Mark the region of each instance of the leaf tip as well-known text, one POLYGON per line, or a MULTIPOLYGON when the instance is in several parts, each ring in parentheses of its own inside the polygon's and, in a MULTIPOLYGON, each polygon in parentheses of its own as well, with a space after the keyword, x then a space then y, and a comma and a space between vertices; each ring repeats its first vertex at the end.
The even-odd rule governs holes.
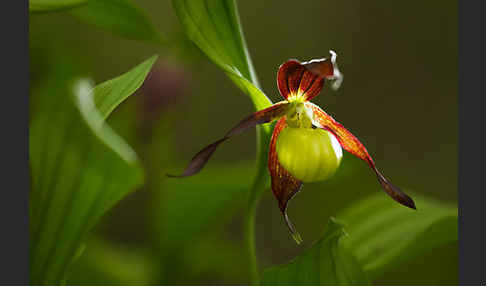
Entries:
POLYGON ((153 64, 158 58, 160 56, 157 54, 155 54, 151 56, 151 57, 147 60, 153 64))

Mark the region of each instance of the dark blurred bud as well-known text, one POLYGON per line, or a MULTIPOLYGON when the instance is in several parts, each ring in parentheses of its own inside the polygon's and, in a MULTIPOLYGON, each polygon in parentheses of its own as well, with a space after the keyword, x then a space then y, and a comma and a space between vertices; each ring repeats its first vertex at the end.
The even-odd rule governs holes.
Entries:
POLYGON ((187 82, 186 78, 186 73, 180 68, 163 64, 155 67, 150 71, 143 84, 140 88, 138 93, 141 104, 141 112, 155 117, 166 108, 175 104, 181 100, 184 96, 187 82))
POLYGON ((187 89, 186 87, 188 82, 187 78, 188 74, 181 68, 171 65, 162 63, 156 66, 150 71, 143 84, 137 92, 137 97, 139 104, 138 112, 141 126, 140 127, 141 131, 146 135, 150 134, 153 127, 160 118, 166 109, 182 101, 187 93, 187 89))

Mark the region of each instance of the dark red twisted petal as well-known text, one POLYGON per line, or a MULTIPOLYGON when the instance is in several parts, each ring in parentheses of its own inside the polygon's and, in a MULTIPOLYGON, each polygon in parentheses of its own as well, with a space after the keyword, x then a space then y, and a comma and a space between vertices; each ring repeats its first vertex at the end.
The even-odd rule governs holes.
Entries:
POLYGON ((314 74, 318 76, 329 80, 333 80, 331 87, 334 89, 338 89, 343 79, 343 75, 339 70, 336 62, 337 54, 331 50, 330 53, 331 57, 326 59, 327 58, 319 59, 314 59, 310 61, 302 63, 306 68, 314 74))
POLYGON ((317 126, 333 133, 336 137, 340 144, 346 151, 363 160, 373 169, 382 187, 389 196, 399 203, 413 209, 416 209, 414 201, 396 186, 390 183, 381 173, 376 167, 373 160, 362 143, 350 132, 344 128, 344 126, 336 121, 319 107, 311 102, 306 102, 306 107, 312 108, 314 116, 314 120, 321 126, 317 126))
POLYGON ((331 58, 327 59, 315 59, 308 62, 301 63, 297 60, 293 59, 289 60, 280 66, 277 75, 277 84, 280 94, 286 99, 292 95, 302 94, 305 100, 310 100, 319 94, 323 87, 325 78, 335 80, 333 87, 337 89, 342 79, 342 75, 337 68, 336 59, 336 54, 331 51, 331 58))
POLYGON ((295 241, 298 243, 302 242, 300 236, 290 221, 286 212, 288 202, 301 188, 302 182, 295 178, 279 163, 276 151, 276 144, 279 133, 287 126, 285 117, 282 117, 277 123, 274 129, 270 143, 268 163, 268 167, 271 177, 271 187, 274 195, 278 201, 279 207, 286 223, 295 241))
POLYGON ((256 112, 240 121, 237 125, 227 132, 225 136, 222 138, 205 147, 194 156, 184 171, 179 175, 172 175, 168 174, 169 177, 185 177, 194 175, 201 171, 218 146, 223 142, 235 135, 237 135, 257 125, 267 123, 279 118, 287 112, 288 103, 284 101, 275 104, 265 109, 256 112))

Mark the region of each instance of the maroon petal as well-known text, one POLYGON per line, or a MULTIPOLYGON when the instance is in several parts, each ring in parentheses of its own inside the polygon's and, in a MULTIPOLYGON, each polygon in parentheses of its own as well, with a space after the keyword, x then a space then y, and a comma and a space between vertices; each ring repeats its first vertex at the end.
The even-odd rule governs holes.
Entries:
POLYGON ((271 185, 272 191, 278 202, 280 210, 292 236, 299 245, 302 241, 300 236, 289 219, 286 211, 289 200, 299 192, 303 183, 295 178, 279 163, 276 151, 276 144, 279 133, 287 126, 285 117, 282 117, 277 123, 274 129, 270 143, 268 163, 268 167, 271 177, 271 185))
POLYGON ((232 136, 237 135, 257 125, 270 122, 284 115, 287 110, 288 104, 287 102, 279 102, 265 109, 256 112, 245 118, 229 131, 228 131, 224 137, 205 147, 193 157, 184 171, 179 175, 172 175, 168 174, 169 177, 185 177, 195 175, 203 168, 218 146, 232 136))
POLYGON ((228 139, 228 137, 223 137, 225 138, 220 139, 213 143, 207 146, 200 151, 193 157, 183 173, 179 175, 175 175, 167 174, 168 177, 185 177, 193 175, 199 172, 204 166, 219 145, 220 144, 228 139))

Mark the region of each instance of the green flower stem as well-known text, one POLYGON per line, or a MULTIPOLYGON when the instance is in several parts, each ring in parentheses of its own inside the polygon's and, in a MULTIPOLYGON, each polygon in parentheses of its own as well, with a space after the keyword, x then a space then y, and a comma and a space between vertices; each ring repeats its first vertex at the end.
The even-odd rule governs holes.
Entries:
POLYGON ((255 219, 257 206, 262 193, 269 186, 269 178, 266 166, 268 156, 267 148, 264 148, 269 145, 270 137, 269 128, 264 128, 260 126, 257 129, 257 171, 254 182, 250 191, 245 220, 245 245, 247 250, 249 270, 250 280, 252 286, 258 286, 260 281, 259 274, 256 252, 255 219))
POLYGON ((255 235, 255 217, 256 213, 255 210, 257 204, 249 202, 246 215, 245 234, 245 243, 247 250, 249 270, 250 285, 257 286, 259 285, 259 275, 257 258, 256 254, 255 235))

